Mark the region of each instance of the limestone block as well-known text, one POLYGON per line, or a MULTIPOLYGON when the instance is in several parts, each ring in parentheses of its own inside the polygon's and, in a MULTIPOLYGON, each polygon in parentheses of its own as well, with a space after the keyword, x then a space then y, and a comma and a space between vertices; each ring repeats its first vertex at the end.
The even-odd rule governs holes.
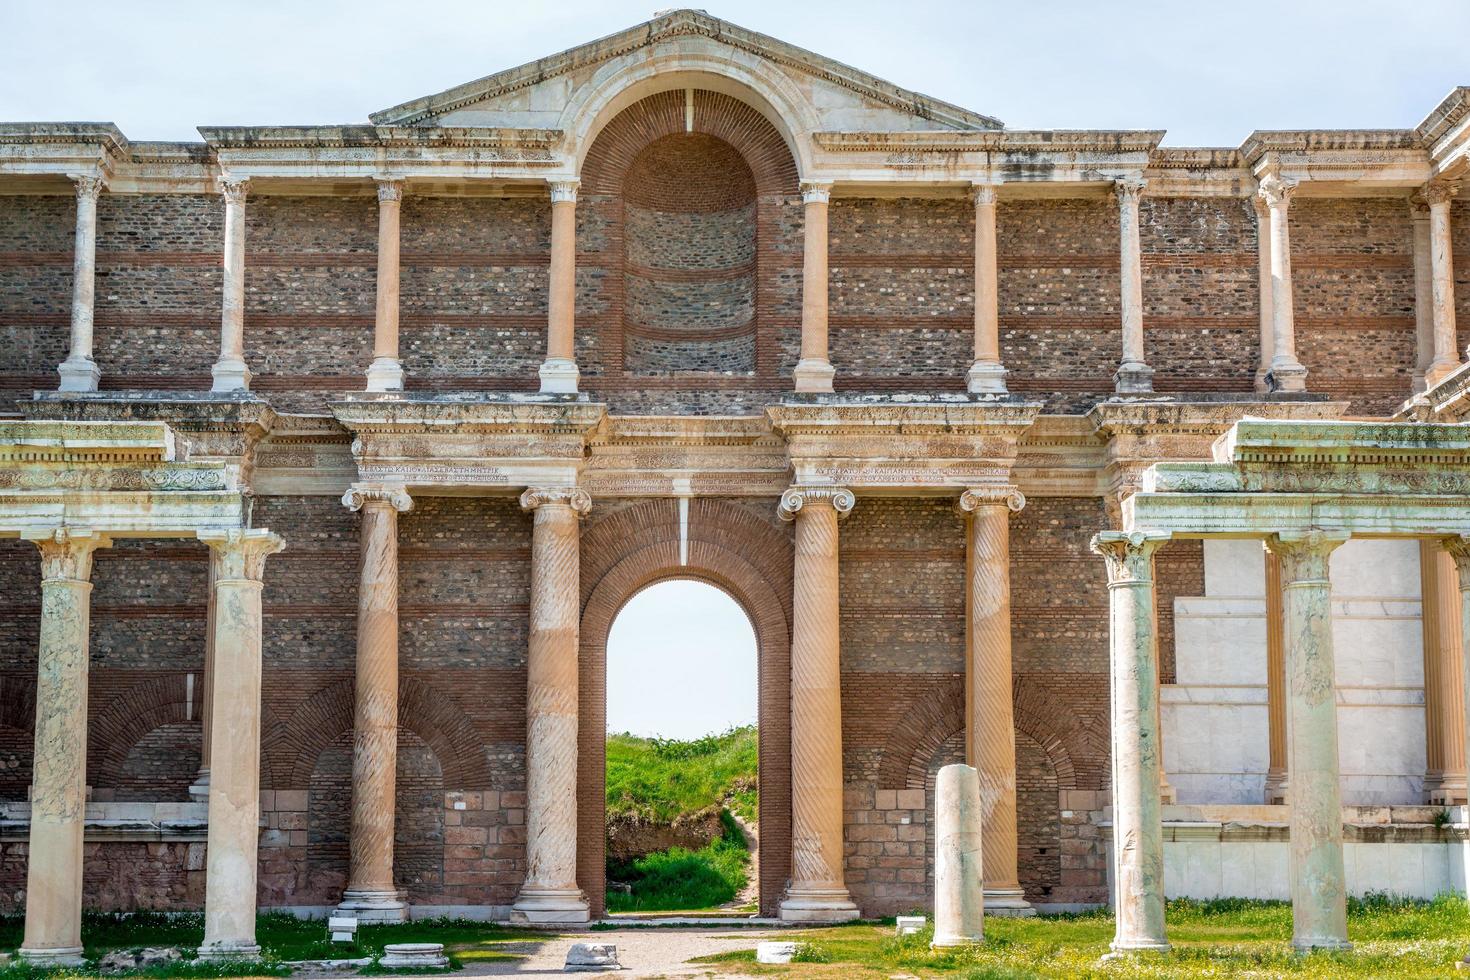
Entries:
POLYGON ((575 943, 569 950, 565 961, 564 972, 584 972, 614 970, 622 969, 618 957, 616 945, 611 943, 575 943))
POLYGON ((781 964, 790 963, 797 951, 798 943, 790 941, 764 941, 757 944, 756 957, 758 963, 769 964, 781 964))
POLYGON ((330 941, 335 942, 349 943, 354 941, 359 922, 355 916, 345 915, 331 915, 328 919, 327 925, 330 941))
POLYGON ((380 966, 387 968, 443 968, 448 966, 448 960, 445 956, 443 944, 437 943, 402 943, 385 945, 383 955, 379 961, 380 966))
POLYGON ((925 916, 897 916, 896 921, 896 936, 916 934, 922 931, 926 924, 925 916))

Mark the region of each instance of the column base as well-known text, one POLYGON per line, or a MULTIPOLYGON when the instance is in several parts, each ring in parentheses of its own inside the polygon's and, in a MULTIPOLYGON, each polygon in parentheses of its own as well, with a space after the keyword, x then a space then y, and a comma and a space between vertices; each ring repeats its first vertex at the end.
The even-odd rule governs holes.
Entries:
POLYGON ((1134 941, 1121 943, 1116 940, 1110 944, 1110 952, 1101 957, 1102 962, 1113 961, 1125 959, 1132 955, 1139 953, 1167 953, 1172 949, 1168 942, 1134 941))
POLYGON ((213 378, 212 391, 217 392, 242 391, 249 389, 252 374, 243 360, 221 359, 212 366, 211 373, 213 378))
POLYGON ((975 361, 967 372, 967 390, 973 394, 1004 394, 1008 392, 1005 382, 1007 370, 1004 366, 997 362, 975 361))
POLYGON ((22 947, 17 950, 17 956, 26 963, 43 968, 67 966, 82 966, 86 963, 82 946, 35 949, 22 947))
POLYGON ((845 888, 824 889, 812 888, 789 891, 779 906, 779 918, 786 922, 841 922, 855 920, 861 916, 845 888))
POLYGON ((799 361, 793 370, 794 391, 801 393, 832 393, 835 369, 827 359, 804 358, 799 361))
POLYGON ((539 368, 540 388, 541 393, 578 393, 579 370, 575 361, 568 358, 547 358, 539 368))
POLYGON ((1457 775, 1442 779, 1428 790, 1428 801, 1430 805, 1439 806, 1452 806, 1463 805, 1467 803, 1467 787, 1464 775, 1457 775))
POLYGON ((1289 783, 1286 774, 1280 771, 1268 771, 1265 782, 1264 802, 1268 805, 1284 805, 1288 802, 1287 797, 1289 783))
POLYGON ((224 940, 200 946, 197 952, 199 960, 227 960, 234 959, 249 960, 260 959, 260 946, 252 940, 224 940))
POLYGON ((510 922, 515 925, 529 926, 586 924, 590 921, 589 906, 581 889, 530 888, 524 889, 513 904, 510 915, 510 922))
POLYGON ((405 892, 401 890, 349 889, 344 892, 343 898, 337 907, 338 912, 355 916, 360 924, 395 924, 408 921, 409 913, 405 892))
POLYGON ((1159 791, 1161 805, 1173 805, 1177 804, 1177 790, 1169 783, 1161 780, 1159 791))
POLYGON ((1154 371, 1151 367, 1141 362, 1123 362, 1115 373, 1115 393, 1120 394, 1153 394, 1152 378, 1154 371))
POLYGON ((68 357, 57 368, 60 379, 58 391, 67 392, 92 392, 97 390, 101 373, 100 369, 91 358, 74 358, 68 357))
POLYGON ((983 890, 984 912, 986 916, 1009 917, 1033 917, 1038 913, 1025 899, 1023 889, 1017 886, 987 888, 983 890))
POLYGON ((399 359, 387 357, 374 358, 366 373, 366 391, 373 392, 401 391, 403 387, 403 369, 399 359))
POLYGON ((1270 389, 1269 382, 1269 370, 1265 368, 1258 368, 1255 374, 1254 388, 1257 393, 1269 393, 1270 389))
POLYGON ((1424 373, 1424 381, 1426 389, 1434 387, 1461 367, 1460 363, 1456 361, 1432 362, 1424 373))
POLYGON ((936 933, 930 944, 930 949, 939 949, 974 946, 982 945, 984 941, 983 937, 970 937, 957 934, 950 935, 936 933))
POLYGON ((1306 390, 1307 369, 1298 363, 1289 362, 1281 364, 1273 364, 1267 376, 1268 387, 1271 392, 1301 392, 1306 390))
POLYGON ((1332 937, 1324 937, 1300 940, 1293 939, 1291 944, 1294 951, 1299 952, 1327 951, 1332 952, 1347 952, 1352 950, 1353 945, 1349 940, 1332 937))

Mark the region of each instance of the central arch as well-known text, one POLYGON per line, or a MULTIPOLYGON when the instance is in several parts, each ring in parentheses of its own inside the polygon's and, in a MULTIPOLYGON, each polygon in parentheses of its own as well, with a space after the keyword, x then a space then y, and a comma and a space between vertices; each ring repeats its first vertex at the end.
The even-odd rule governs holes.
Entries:
POLYGON ((775 500, 744 502, 697 498, 686 501, 662 500, 610 505, 584 527, 582 538, 581 616, 579 658, 578 879, 595 917, 605 913, 606 815, 605 811, 606 641, 619 609, 635 594, 656 582, 676 578, 700 580, 723 590, 742 606, 752 623, 757 641, 760 841, 759 906, 762 915, 775 915, 790 870, 791 796, 790 751, 790 644, 792 548, 789 532, 775 521, 775 500))

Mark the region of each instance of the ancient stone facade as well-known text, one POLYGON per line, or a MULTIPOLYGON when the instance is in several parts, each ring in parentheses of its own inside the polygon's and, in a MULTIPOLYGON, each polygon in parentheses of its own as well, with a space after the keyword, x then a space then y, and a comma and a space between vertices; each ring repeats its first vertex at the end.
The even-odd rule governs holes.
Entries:
MULTIPOLYGON (((249 643, 220 643, 219 608, 250 601, 221 582, 215 541, 118 537, 92 553, 85 710, 61 719, 86 752, 81 901, 104 908, 201 908, 213 860, 236 859, 249 805, 225 813, 217 781, 244 778, 217 739, 219 691, 258 697, 260 830, 253 887, 260 906, 346 907, 391 920, 418 904, 531 922, 580 921, 603 911, 604 643, 620 604, 649 582, 686 575, 723 587, 749 612, 759 642, 761 910, 796 920, 901 912, 932 901, 935 773, 960 761, 980 771, 989 912, 1109 901, 1113 713, 1156 714, 1163 744, 1127 774, 1129 799, 1198 805, 1227 783, 1279 804, 1284 688, 1267 672, 1268 587, 1262 586, 1258 725, 1269 760, 1197 761, 1178 702, 1200 686, 1199 612, 1235 559, 1196 539, 1160 543, 1146 570, 1154 598, 1128 621, 1155 640, 1155 686, 1124 706, 1109 701, 1109 567, 1088 549, 1093 533, 1117 528, 1150 463, 1204 459, 1237 419, 1458 418, 1465 400, 1470 213, 1455 196, 1470 144, 1470 91, 1458 89, 1415 130, 1255 133, 1236 149, 1164 148, 1162 132, 1020 131, 698 12, 672 11, 630 31, 339 127, 203 129, 200 144, 131 143, 111 124, 0 125, 0 413, 35 424, 164 426, 195 466, 219 467, 250 506, 229 530, 267 530, 288 544, 259 581, 258 678, 248 677, 249 643)), ((24 804, 79 793, 43 766, 51 581, 37 547, 0 524, 0 902, 20 909, 40 824, 24 804)), ((1394 760, 1361 770, 1415 806, 1463 799, 1463 702, 1451 628, 1424 637, 1423 723, 1397 727, 1394 760)), ((211 910, 212 945, 248 948, 240 904, 211 910)), ((1446 560, 1434 555, 1436 624, 1458 609, 1446 560)), ((35 949, 71 950, 70 918, 51 912, 35 949)), ((1130 928, 1145 948, 1163 921, 1151 905, 1130 928)), ((69 478, 84 490, 102 462, 78 456, 69 478)), ((0 453, 0 491, 29 461, 0 453)))

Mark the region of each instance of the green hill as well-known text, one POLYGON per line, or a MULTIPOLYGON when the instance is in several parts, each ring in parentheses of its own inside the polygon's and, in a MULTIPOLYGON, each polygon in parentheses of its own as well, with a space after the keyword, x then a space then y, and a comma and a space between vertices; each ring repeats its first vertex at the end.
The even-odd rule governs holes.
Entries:
POLYGON ((628 816, 649 823, 671 824, 679 818, 722 806, 749 823, 757 820, 757 730, 752 725, 690 741, 638 737, 627 734, 611 734, 607 737, 606 802, 609 819, 628 816))

